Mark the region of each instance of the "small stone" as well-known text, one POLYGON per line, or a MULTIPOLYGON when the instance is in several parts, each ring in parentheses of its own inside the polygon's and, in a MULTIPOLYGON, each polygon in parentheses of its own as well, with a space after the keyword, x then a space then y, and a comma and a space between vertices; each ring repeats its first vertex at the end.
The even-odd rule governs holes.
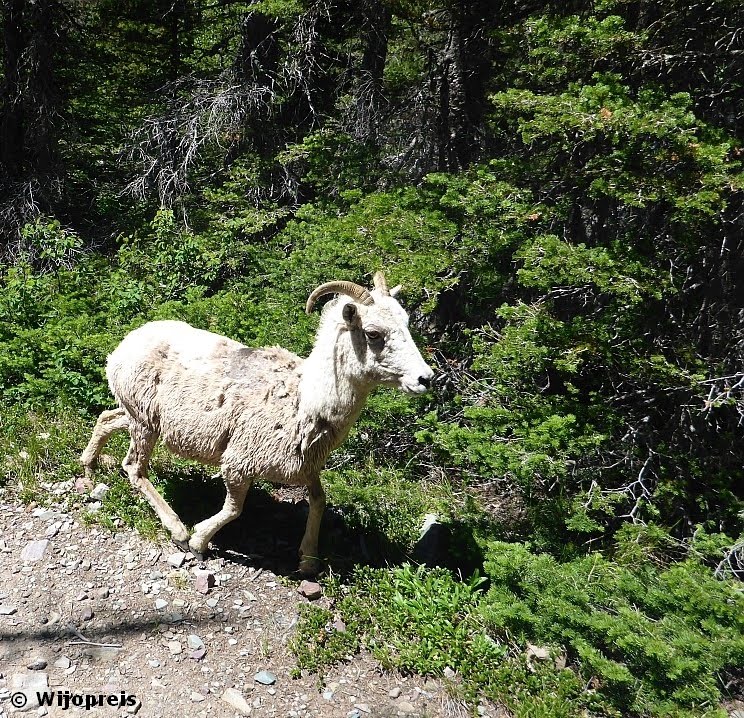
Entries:
POLYGON ((202 702, 205 700, 205 696, 195 691, 192 691, 190 697, 192 702, 202 702))
POLYGON ((21 553, 21 560, 25 561, 34 562, 41 559, 50 543, 49 539, 44 539, 40 540, 32 541, 25 546, 21 553))
POLYGON ((167 647, 170 653, 175 656, 181 654, 183 649, 181 643, 177 641, 170 641, 167 643, 167 647))
POLYGON ((148 661, 148 665, 153 668, 157 668, 161 665, 159 660, 155 659, 149 659, 148 661))
POLYGON ((55 522, 49 526, 45 532, 45 537, 52 538, 57 535, 60 529, 62 524, 59 522, 55 522))
POLYGON ((207 594, 211 587, 215 586, 215 574, 209 571, 199 571, 195 577, 195 590, 200 593, 207 594))
POLYGON ((206 647, 202 646, 202 647, 191 651, 189 655, 190 659, 198 661, 202 659, 206 654, 206 647))
POLYGON ((533 658, 539 661, 543 661, 549 659, 550 656, 548 648, 538 646, 528 643, 527 646, 526 655, 528 659, 533 658))
POLYGON ((396 704, 396 708, 399 712, 406 713, 415 713, 416 709, 410 702, 406 701, 401 701, 400 703, 396 704))
POLYGON ((134 705, 130 706, 126 708, 126 712, 131 715, 134 715, 138 713, 142 706, 141 700, 137 699, 134 705))
POLYGON ((346 626, 343 620, 339 618, 336 618, 332 625, 335 631, 340 632, 346 632, 346 626))
POLYGON ((365 703, 357 703, 359 704, 355 704, 355 708, 362 712, 363 713, 367 713, 367 714, 371 713, 371 709, 369 705, 365 703))
POLYGON ((93 486, 93 482, 89 479, 84 477, 79 477, 75 479, 74 486, 75 491, 80 494, 85 494, 92 490, 93 486))
POLYGON ((277 680, 275 675, 270 672, 266 670, 262 670, 254 675, 254 681, 264 685, 273 685, 277 680))
POLYGON ((91 561, 87 559, 85 559, 81 561, 80 565, 80 569, 84 571, 87 571, 91 569, 92 565, 91 561))
POLYGON ((204 647, 204 644, 202 640, 198 635, 194 634, 190 634, 187 638, 187 644, 190 649, 195 650, 199 649, 204 647))
POLYGON ((104 599, 109 597, 110 595, 110 591, 108 588, 104 587, 105 588, 99 588, 96 592, 96 594, 99 598, 104 599))
POLYGON ((70 659, 65 656, 62 656, 54 662, 54 666, 64 670, 68 669, 71 665, 70 659))
POLYGON ((451 667, 447 666, 445 668, 443 672, 444 677, 449 680, 453 680, 454 679, 456 674, 455 672, 451 667))
POLYGON ((236 644, 238 643, 237 639, 231 638, 229 639, 228 640, 228 644, 232 646, 238 645, 236 644))
POLYGON ((221 697, 222 700, 241 714, 246 716, 250 715, 252 708, 241 692, 234 688, 227 688, 221 697))
POLYGON ((214 598, 211 598, 206 600, 206 605, 211 608, 215 608, 218 604, 218 600, 214 598))
POLYGON ((172 601, 173 606, 178 608, 182 608, 186 606, 186 601, 182 599, 178 598, 177 598, 172 601))
POLYGON ((82 609, 81 616, 82 620, 87 621, 91 621, 94 616, 94 612, 91 606, 86 606, 82 609))
POLYGON ((322 596, 322 588, 318 583, 306 580, 303 580, 298 587, 298 592, 309 600, 316 600, 322 596))
POLYGON ((102 501, 110 490, 108 485, 104 483, 98 483, 90 493, 89 495, 93 500, 98 501, 102 501))
POLYGON ((155 600, 154 605, 156 610, 162 610, 166 608, 168 604, 168 603, 165 599, 159 598, 155 600))
POLYGON ((34 671, 39 671, 44 670, 47 666, 47 661, 41 658, 37 658, 27 665, 27 669, 34 671))
POLYGON ((83 654, 95 660, 107 663, 114 663, 118 662, 121 653, 123 649, 118 647, 110 646, 92 646, 84 646, 82 649, 83 654))
POLYGON ((180 568, 183 564, 186 558, 185 552, 176 552, 169 555, 167 559, 167 563, 174 568, 180 568))
POLYGON ((0 616, 9 616, 15 614, 17 610, 15 606, 4 604, 0 604, 0 616))
POLYGON ((347 714, 347 718, 359 718, 361 717, 361 713, 359 709, 358 708, 354 708, 354 709, 348 712, 347 714))
POLYGON ((388 694, 390 698, 395 699, 396 699, 401 695, 402 691, 402 689, 398 686, 396 686, 390 690, 388 694))
POLYGON ((333 691, 327 689, 323 692, 322 696, 325 700, 330 701, 333 699, 334 693, 333 691))

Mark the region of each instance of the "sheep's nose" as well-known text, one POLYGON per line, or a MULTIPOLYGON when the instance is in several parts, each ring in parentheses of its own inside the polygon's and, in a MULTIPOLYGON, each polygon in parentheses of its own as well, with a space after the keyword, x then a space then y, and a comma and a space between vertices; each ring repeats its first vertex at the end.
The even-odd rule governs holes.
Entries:
POLYGON ((419 383, 424 386, 428 389, 431 385, 431 377, 426 377, 422 376, 418 378, 419 383))

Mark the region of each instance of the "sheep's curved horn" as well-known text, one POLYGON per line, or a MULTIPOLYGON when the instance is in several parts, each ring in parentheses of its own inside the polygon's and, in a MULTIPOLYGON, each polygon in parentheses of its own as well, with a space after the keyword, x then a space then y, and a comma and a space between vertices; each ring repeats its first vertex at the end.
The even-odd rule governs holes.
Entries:
POLYGON ((379 271, 375 273, 373 280, 376 291, 377 290, 384 296, 389 296, 390 294, 386 280, 382 271, 379 271))
POLYGON ((333 281, 321 285, 314 290, 310 295, 306 304, 306 313, 310 314, 317 299, 322 296, 335 293, 344 294, 351 297, 362 304, 368 306, 374 304, 374 299, 368 290, 361 286, 355 283, 347 281, 333 281))

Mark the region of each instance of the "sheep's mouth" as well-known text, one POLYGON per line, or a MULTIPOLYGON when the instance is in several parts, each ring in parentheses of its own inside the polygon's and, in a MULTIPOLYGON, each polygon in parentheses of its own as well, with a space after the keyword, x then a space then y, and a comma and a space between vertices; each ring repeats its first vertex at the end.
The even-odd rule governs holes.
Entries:
POLYGON ((401 380, 400 385, 401 390, 406 394, 415 395, 419 395, 425 393, 429 390, 429 387, 417 381, 414 383, 401 380))

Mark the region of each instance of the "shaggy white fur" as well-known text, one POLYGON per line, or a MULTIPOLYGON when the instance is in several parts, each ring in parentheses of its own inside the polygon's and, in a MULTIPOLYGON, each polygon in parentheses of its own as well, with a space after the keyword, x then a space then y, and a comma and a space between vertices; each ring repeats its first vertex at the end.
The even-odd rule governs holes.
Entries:
POLYGON ((252 349, 228 338, 173 321, 151 322, 127 335, 107 361, 107 378, 120 408, 101 413, 89 443, 80 459, 88 475, 94 470, 101 449, 114 431, 128 428, 131 440, 123 466, 132 484, 140 489, 178 544, 201 556, 215 532, 240 515, 251 482, 259 477, 277 483, 308 486, 310 510, 300 549, 300 570, 309 574, 317 570, 318 534, 326 499, 318 477, 329 453, 344 440, 373 388, 384 383, 412 394, 426 391, 433 374, 417 349, 408 330, 408 317, 378 272, 375 287, 362 302, 355 290, 350 298, 345 292, 325 306, 312 352, 305 360, 279 347, 252 349), (158 437, 177 455, 220 466, 227 493, 222 511, 194 526, 192 535, 147 478, 149 458, 158 437))

